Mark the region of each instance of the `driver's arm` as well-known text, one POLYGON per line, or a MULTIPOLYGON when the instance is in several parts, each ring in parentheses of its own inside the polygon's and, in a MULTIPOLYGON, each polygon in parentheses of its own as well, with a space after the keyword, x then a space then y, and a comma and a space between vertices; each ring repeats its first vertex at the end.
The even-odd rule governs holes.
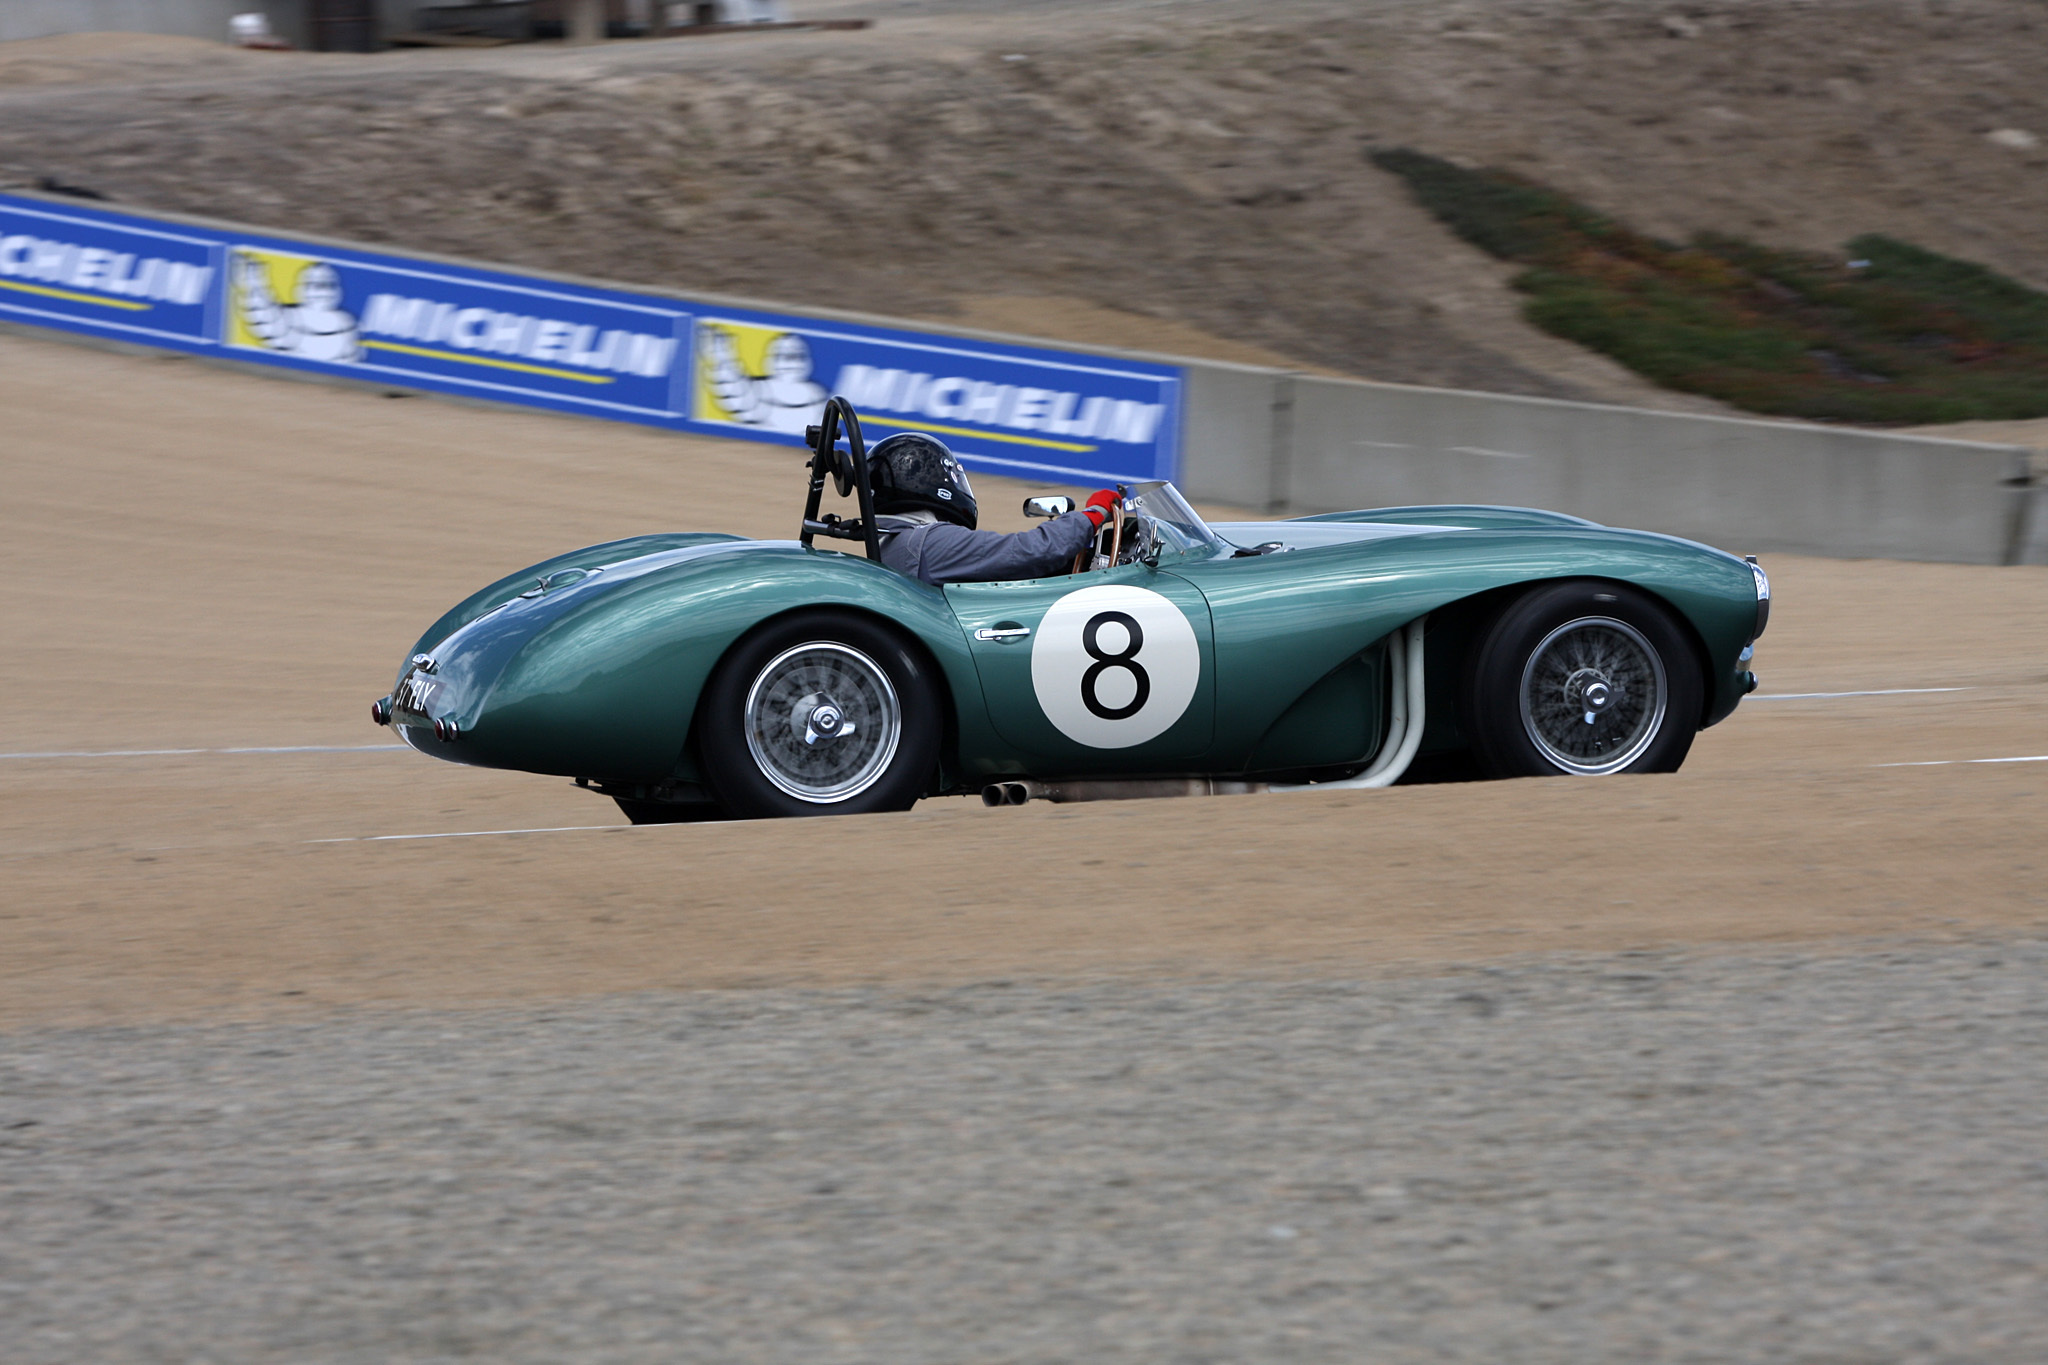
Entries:
POLYGON ((1009 534, 976 530, 940 523, 914 533, 918 542, 915 575, 929 583, 1006 581, 1042 577, 1065 571, 1080 552, 1092 543, 1098 523, 1088 510, 1078 510, 1032 528, 1009 534))

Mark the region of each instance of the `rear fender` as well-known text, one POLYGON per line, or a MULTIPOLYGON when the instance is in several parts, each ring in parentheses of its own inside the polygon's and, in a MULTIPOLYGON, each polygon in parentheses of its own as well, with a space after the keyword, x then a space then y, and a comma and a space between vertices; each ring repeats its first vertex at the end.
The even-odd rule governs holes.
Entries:
POLYGON ((550 576, 570 568, 598 568, 671 549, 741 539, 721 533, 666 533, 642 535, 577 549, 534 564, 498 580, 457 604, 431 625, 413 646, 412 654, 426 653, 460 628, 515 599, 550 576))
POLYGON ((464 729, 462 744, 472 762, 628 782, 701 779, 687 752, 694 714, 706 680, 733 643, 767 620, 796 609, 836 606, 877 616, 910 634, 934 661, 952 694, 961 730, 970 734, 979 717, 975 676, 965 643, 939 592, 861 558, 782 543, 749 542, 729 553, 695 558, 617 583, 562 612, 527 639, 499 672, 464 729))

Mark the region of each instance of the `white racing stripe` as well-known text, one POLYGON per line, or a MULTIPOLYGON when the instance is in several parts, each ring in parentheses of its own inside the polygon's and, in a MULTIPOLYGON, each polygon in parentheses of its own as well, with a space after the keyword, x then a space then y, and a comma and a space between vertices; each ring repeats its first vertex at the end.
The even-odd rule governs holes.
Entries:
POLYGON ((656 827, 656 826, 610 825, 489 830, 327 838, 304 841, 309 844, 335 844, 342 843, 432 840, 490 836, 611 830, 626 830, 656 827))
POLYGON ((1960 760, 1939 760, 1884 763, 1872 766, 1879 768, 1890 768, 1914 766, 1945 766, 1975 764, 1994 764, 2048 762, 2048 755, 1997 757, 1960 760))
POLYGON ((321 745, 220 748, 178 748, 108 751, 49 751, 0 753, 0 760, 124 758, 159 756, 280 754, 311 753, 361 753, 403 750, 411 747, 403 744, 341 746, 321 745))
POLYGON ((1746 700, 1755 701, 1807 699, 1829 699, 1857 697, 1961 692, 1974 689, 1970 687, 1935 687, 1931 688, 1903 688, 1857 691, 1780 694, 1754 693, 1746 700))

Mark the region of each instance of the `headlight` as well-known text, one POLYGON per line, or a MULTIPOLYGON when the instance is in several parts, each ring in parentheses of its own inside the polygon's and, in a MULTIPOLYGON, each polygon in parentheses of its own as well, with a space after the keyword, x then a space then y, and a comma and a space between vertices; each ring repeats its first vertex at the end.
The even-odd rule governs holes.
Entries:
POLYGON ((1769 578, 1753 554, 1743 557, 1753 575, 1757 604, 1757 613, 1754 633, 1752 639, 1760 638, 1768 624, 1771 606, 1771 587, 1769 578))

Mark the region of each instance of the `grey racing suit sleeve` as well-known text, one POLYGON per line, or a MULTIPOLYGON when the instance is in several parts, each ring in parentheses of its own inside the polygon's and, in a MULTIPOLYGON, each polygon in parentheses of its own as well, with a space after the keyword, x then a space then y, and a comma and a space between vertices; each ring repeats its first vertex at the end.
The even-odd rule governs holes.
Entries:
POLYGON ((1007 534, 966 528, 944 522, 916 525, 887 535, 881 546, 881 560, 888 567, 931 584, 1017 580, 1042 577, 1064 570, 1095 535, 1093 521, 1084 512, 1076 511, 1024 531, 1007 534))

